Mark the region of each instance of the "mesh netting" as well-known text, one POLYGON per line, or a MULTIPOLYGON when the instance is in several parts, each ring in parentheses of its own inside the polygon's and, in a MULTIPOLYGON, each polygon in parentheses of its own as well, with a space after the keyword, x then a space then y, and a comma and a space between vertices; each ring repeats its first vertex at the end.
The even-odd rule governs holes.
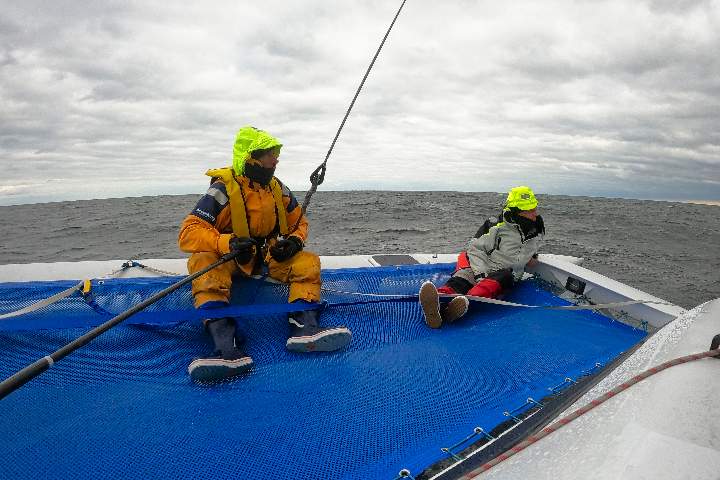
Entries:
MULTIPOLYGON (((353 332, 353 343, 342 353, 300 354, 285 351, 287 324, 284 313, 239 316, 239 324, 248 337, 248 352, 256 362, 253 372, 241 378, 210 387, 193 384, 185 372, 190 359, 209 353, 211 346, 192 311, 189 289, 183 289, 140 317, 111 330, 0 402, 0 478, 242 478, 246 479, 297 478, 393 479, 402 467, 416 473, 445 456, 439 448, 450 446, 479 426, 488 431, 506 419, 501 413, 523 404, 528 397, 542 398, 551 386, 609 360, 641 340, 645 333, 587 311, 541 311, 486 305, 473 306, 466 319, 434 331, 425 326, 416 300, 332 306, 336 304, 369 300, 327 291, 324 297, 330 304, 321 316, 324 325, 346 324, 353 332)), ((78 295, 39 312, 0 322, 0 376, 4 378, 80 335, 109 315, 124 310, 177 280, 177 278, 109 280, 93 286, 95 309, 78 295)), ((402 294, 415 293, 425 278, 441 283, 452 270, 450 264, 323 271, 324 287, 337 291, 402 294)), ((14 310, 71 286, 73 281, 0 285, 0 313, 14 310)), ((271 308, 285 304, 287 286, 244 280, 234 289, 234 303, 251 301, 271 308)), ((525 281, 506 298, 511 301, 550 305, 567 304, 530 281, 525 281)))

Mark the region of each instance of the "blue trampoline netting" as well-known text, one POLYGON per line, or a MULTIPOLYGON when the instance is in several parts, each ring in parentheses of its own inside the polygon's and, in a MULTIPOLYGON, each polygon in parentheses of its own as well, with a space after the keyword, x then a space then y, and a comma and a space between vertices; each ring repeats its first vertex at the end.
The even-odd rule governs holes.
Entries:
MULTIPOLYGON (((345 324, 353 331, 353 342, 344 352, 301 355, 284 350, 288 324, 283 309, 288 287, 255 280, 238 280, 233 293, 234 303, 261 305, 254 310, 235 309, 256 366, 251 373, 230 382, 205 387, 190 382, 186 370, 191 359, 208 353, 211 347, 192 308, 189 288, 182 289, 57 363, 53 368, 0 401, 0 478, 52 478, 255 479, 282 478, 393 479, 402 467, 416 474, 447 455, 440 450, 467 436, 478 425, 488 431, 508 419, 502 413, 523 404, 528 397, 543 398, 548 388, 612 359, 641 340, 646 333, 588 311, 539 311, 482 304, 473 307, 465 319, 436 331, 425 327, 417 300, 381 300, 336 292, 414 294, 426 278, 441 284, 452 271, 452 265, 417 265, 322 271, 328 305, 321 318, 324 325, 345 324)), ((38 312, 0 321, 0 377, 5 378, 84 333, 94 326, 177 281, 178 277, 94 281, 90 297, 73 296, 38 312)), ((13 311, 70 287, 74 282, 0 283, 0 314, 13 311)), ((557 305, 568 304, 531 280, 520 283, 506 300, 535 304, 557 305)))

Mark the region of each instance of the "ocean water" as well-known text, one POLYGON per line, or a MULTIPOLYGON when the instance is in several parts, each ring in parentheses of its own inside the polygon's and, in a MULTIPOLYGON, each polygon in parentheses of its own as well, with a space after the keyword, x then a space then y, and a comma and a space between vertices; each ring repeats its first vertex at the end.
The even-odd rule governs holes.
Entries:
MULTIPOLYGON (((547 235, 542 252, 585 257, 585 266, 617 280, 688 308, 720 296, 720 206, 655 201, 539 195, 539 210, 545 220, 547 235)), ((0 264, 141 258, 177 258, 187 256, 177 248, 178 226, 199 198, 200 194, 77 201, 0 207, 0 264)), ((308 213, 311 226, 307 248, 324 255, 425 252, 432 253, 453 253, 461 250, 487 216, 497 215, 505 196, 495 193, 359 191, 355 192, 319 192, 314 195, 308 213)))

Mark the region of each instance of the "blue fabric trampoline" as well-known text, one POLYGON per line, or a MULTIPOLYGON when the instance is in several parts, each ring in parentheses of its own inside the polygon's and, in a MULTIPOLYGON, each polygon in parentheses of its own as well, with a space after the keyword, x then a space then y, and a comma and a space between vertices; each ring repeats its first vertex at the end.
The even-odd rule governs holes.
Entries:
MULTIPOLYGON (((379 300, 336 292, 415 294, 424 279, 442 283, 452 271, 452 265, 416 265, 322 271, 327 305, 321 320, 327 325, 345 324, 353 331, 353 341, 346 351, 324 354, 297 354, 286 351, 285 286, 254 280, 237 281, 233 303, 261 305, 265 313, 250 312, 239 316, 239 324, 248 337, 248 352, 255 360, 255 370, 237 380, 209 387, 192 384, 186 372, 188 362, 211 348, 192 309, 189 288, 183 289, 82 348, 0 402, 0 478, 28 479, 47 478, 259 479, 276 478, 311 479, 393 479, 402 467, 416 474, 447 455, 439 448, 450 446, 479 426, 488 431, 508 418, 502 414, 523 404, 528 397, 542 398, 552 386, 610 360, 640 341, 646 333, 588 311, 542 311, 486 305, 474 306, 465 319, 436 331, 425 327, 417 300, 379 300)), ((74 296, 39 312, 0 321, 0 375, 5 378, 34 361, 177 280, 165 277, 154 279, 122 279, 93 282, 92 297, 74 296)), ((0 284, 0 313, 12 311, 69 287, 73 282, 0 284)), ((568 304, 531 281, 524 281, 506 298, 511 301, 549 305, 568 304)))

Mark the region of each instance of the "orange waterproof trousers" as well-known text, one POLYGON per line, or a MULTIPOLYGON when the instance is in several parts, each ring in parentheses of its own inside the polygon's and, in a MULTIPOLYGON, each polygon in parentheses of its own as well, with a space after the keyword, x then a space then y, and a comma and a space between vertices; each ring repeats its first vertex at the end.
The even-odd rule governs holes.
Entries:
MULTIPOLYGON (((320 300, 321 281, 320 276, 320 259, 316 254, 303 250, 284 262, 277 262, 268 254, 266 258, 270 277, 284 283, 289 283, 289 303, 300 299, 315 303, 320 300)), ((252 264, 239 267, 233 260, 217 267, 196 279, 192 283, 192 292, 196 309, 207 302, 216 301, 229 302, 233 275, 237 273, 248 275, 252 270, 252 264)), ((199 252, 191 255, 188 261, 188 272, 192 274, 212 264, 220 259, 220 254, 213 252, 199 252)))

